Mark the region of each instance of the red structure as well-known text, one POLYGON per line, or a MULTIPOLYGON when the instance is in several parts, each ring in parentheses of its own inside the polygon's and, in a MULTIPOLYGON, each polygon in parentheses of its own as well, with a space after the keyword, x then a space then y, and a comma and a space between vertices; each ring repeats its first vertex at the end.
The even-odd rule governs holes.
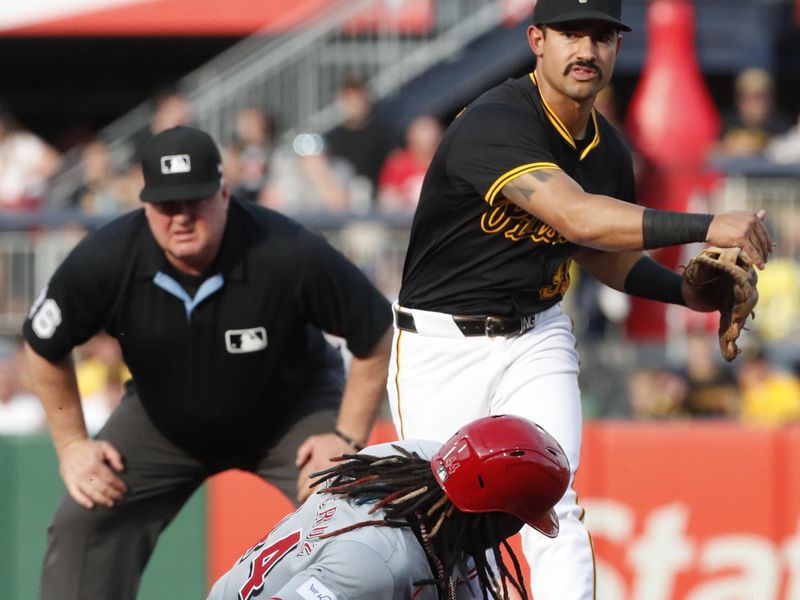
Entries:
MULTIPOLYGON (((705 159, 719 132, 719 115, 707 90, 697 61, 694 40, 694 8, 691 0, 651 0, 647 14, 648 41, 643 74, 629 106, 627 128, 634 146, 644 160, 645 167, 639 175, 639 202, 647 207, 685 212, 690 197, 697 189, 707 184, 708 176, 704 168, 705 159)), ((634 298, 627 324, 628 337, 644 341, 661 341, 666 335, 665 308, 663 304, 634 298)), ((654 253, 655 258, 668 267, 675 269, 681 260, 681 247, 671 247, 654 253)))

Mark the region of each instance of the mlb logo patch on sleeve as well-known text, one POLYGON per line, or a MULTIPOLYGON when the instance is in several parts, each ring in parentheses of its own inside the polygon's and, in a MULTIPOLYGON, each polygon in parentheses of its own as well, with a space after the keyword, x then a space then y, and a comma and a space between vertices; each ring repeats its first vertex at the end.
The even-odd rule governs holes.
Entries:
POLYGON ((316 579, 316 578, 311 577, 295 590, 303 600, 337 600, 337 596, 316 579))
POLYGON ((161 156, 161 170, 163 174, 170 174, 187 173, 191 172, 191 163, 190 156, 186 154, 179 155, 161 156))

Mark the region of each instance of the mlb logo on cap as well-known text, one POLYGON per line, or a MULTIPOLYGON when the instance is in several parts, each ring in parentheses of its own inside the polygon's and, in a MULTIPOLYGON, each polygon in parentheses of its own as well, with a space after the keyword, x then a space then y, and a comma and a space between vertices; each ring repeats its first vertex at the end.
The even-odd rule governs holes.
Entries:
POLYGON ((191 157, 187 154, 183 154, 181 155, 165 156, 161 157, 161 170, 163 174, 187 173, 191 171, 191 157))
POLYGON ((142 152, 142 169, 145 185, 140 195, 141 200, 147 202, 192 201, 210 197, 218 192, 222 184, 222 166, 220 152, 215 142, 206 132, 190 127, 175 127, 156 134, 144 146, 142 152))

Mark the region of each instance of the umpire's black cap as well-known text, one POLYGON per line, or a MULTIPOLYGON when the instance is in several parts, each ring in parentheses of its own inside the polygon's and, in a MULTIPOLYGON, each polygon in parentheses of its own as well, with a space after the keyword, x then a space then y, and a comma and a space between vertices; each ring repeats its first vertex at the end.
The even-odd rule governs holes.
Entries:
POLYGON ((140 194, 140 199, 145 202, 160 202, 203 199, 212 196, 220 189, 222 181, 222 165, 220 153, 216 144, 208 134, 196 128, 181 126, 169 129, 157 134, 147 141, 143 147, 141 162, 145 185, 140 194))
POLYGON ((621 31, 631 31, 631 28, 620 21, 621 13, 621 0, 538 0, 533 12, 533 24, 538 25, 548 25, 573 21, 601 21, 613 24, 621 31))

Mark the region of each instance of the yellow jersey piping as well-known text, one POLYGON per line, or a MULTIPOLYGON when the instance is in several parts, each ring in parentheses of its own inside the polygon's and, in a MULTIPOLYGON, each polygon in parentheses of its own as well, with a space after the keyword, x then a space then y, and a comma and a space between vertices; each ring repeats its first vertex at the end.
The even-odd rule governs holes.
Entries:
POLYGON ((561 170, 557 164, 549 162, 540 162, 522 165, 503 174, 493 183, 486 194, 485 199, 488 204, 492 206, 497 194, 512 180, 524 174, 545 169, 556 169, 561 170))
MULTIPOLYGON (((571 134, 563 122, 553 110, 547 102, 542 94, 538 84, 535 72, 531 72, 529 76, 533 84, 537 89, 547 117, 556 130, 567 143, 572 147, 577 150, 577 146, 571 134)), ((594 136, 590 144, 584 149, 579 158, 582 161, 588 154, 588 153, 599 145, 600 139, 596 111, 594 107, 591 108, 591 116, 594 127, 594 136)))

